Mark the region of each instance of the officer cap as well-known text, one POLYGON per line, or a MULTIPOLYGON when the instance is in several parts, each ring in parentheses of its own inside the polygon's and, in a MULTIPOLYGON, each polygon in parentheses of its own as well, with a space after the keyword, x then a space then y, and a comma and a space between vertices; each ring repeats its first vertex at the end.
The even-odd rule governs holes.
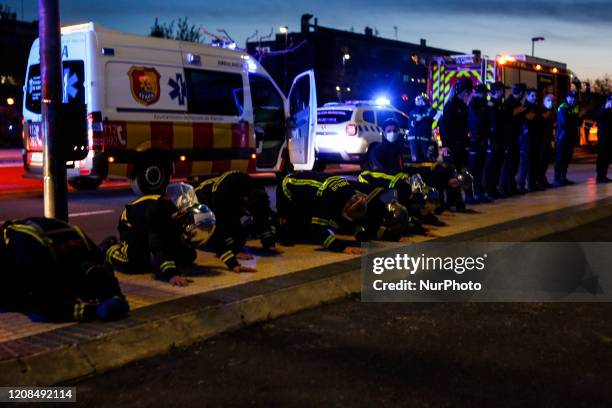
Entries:
POLYGON ((526 92, 527 87, 526 86, 524 83, 516 83, 515 85, 514 83, 512 90, 514 94, 518 94, 521 93, 526 92))
POLYGON ((461 78, 455 85, 455 89, 457 93, 462 93, 460 92, 468 91, 473 89, 473 84, 471 80, 472 79, 465 78, 461 78))
POLYGON ((389 126, 394 126, 399 129, 400 128, 399 123, 395 118, 387 118, 383 123, 383 129, 384 129, 389 126))
POLYGON ((506 91, 504 90, 511 88, 507 86, 502 82, 500 81, 496 81, 498 82, 494 82, 491 86, 491 90, 492 92, 501 91, 506 91))
POLYGON ((474 89, 476 93, 485 94, 489 93, 488 92, 488 88, 483 84, 478 84, 474 89))

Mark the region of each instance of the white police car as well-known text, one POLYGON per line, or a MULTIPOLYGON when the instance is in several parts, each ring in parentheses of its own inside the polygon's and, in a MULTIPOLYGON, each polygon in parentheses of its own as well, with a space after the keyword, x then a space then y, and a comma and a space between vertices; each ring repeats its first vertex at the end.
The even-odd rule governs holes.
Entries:
POLYGON ((407 132, 408 126, 408 117, 402 112, 390 105, 388 101, 378 100, 376 101, 351 101, 340 103, 328 103, 317 109, 317 122, 315 142, 315 150, 316 154, 315 169, 323 170, 326 164, 337 163, 363 163, 372 147, 382 141, 382 124, 391 117, 397 120, 403 133, 407 132))

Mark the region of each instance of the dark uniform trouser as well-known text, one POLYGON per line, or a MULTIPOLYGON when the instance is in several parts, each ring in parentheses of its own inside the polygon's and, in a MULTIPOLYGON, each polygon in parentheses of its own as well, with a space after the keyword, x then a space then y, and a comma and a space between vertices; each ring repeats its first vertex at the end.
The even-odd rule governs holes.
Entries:
POLYGON ((476 195, 481 195, 484 193, 483 184, 483 176, 486 152, 485 141, 480 138, 471 138, 470 143, 468 165, 468 169, 473 177, 473 193, 476 195))
POLYGON ((573 149, 574 145, 573 140, 568 140, 570 139, 566 137, 562 139, 557 138, 556 145, 555 170, 555 182, 563 182, 567 180, 567 171, 573 155, 573 149))
POLYGON ((431 138, 427 138, 426 136, 409 136, 408 139, 412 162, 422 162, 427 160, 427 156, 431 138))
POLYGON ((549 164, 551 153, 551 144, 549 140, 546 136, 542 136, 538 139, 537 146, 538 165, 537 172, 537 182, 540 186, 545 187, 548 183, 546 176, 549 164))
POLYGON ((599 141, 597 149, 598 155, 596 164, 597 178, 602 179, 606 178, 607 174, 608 168, 612 160, 612 147, 609 142, 599 141))
POLYGON ((179 243, 167 244, 164 250, 165 254, 171 256, 172 260, 156 260, 148 241, 136 236, 132 231, 125 231, 121 233, 121 242, 108 250, 106 255, 108 260, 115 269, 125 273, 132 274, 146 273, 150 272, 154 266, 158 267, 163 273, 166 267, 173 268, 190 265, 196 260, 197 254, 195 250, 185 245, 179 243), (168 265, 167 262, 169 262, 176 265, 168 265))
POLYGON ((503 153, 503 161, 499 185, 499 190, 504 193, 511 193, 516 189, 515 177, 518 166, 519 155, 517 139, 510 139, 505 145, 503 153))
POLYGON ((452 165, 453 165, 455 169, 460 172, 464 169, 466 160, 466 146, 464 142, 460 141, 455 141, 447 146, 451 149, 450 155, 450 159, 447 161, 452 165))
POLYGON ((537 180, 538 158, 536 140, 532 137, 528 135, 521 135, 520 140, 520 162, 517 183, 520 188, 525 188, 525 183, 527 183, 527 188, 533 189, 537 180))
POLYGON ((497 144, 487 146, 484 172, 484 188, 487 193, 492 194, 496 192, 503 162, 503 151, 501 146, 497 144))

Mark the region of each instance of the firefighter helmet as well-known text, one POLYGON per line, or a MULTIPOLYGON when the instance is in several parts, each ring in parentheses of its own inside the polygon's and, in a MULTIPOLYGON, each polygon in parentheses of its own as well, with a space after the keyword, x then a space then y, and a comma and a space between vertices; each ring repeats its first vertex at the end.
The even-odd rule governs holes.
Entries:
POLYGON ((216 227, 216 219, 214 214, 205 204, 197 204, 183 210, 179 210, 174 217, 181 223, 183 230, 183 241, 190 246, 194 248, 198 248, 206 244, 213 234, 216 227))
POLYGON ((385 212, 383 218, 383 225, 388 229, 395 233, 402 234, 407 228, 410 223, 410 218, 409 213, 405 206, 404 206, 395 200, 392 200, 386 204, 385 208, 385 212))

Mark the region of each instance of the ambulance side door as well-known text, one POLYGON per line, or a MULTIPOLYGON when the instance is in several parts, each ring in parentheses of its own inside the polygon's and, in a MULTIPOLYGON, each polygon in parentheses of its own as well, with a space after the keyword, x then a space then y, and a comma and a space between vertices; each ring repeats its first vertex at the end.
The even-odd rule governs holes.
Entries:
POLYGON ((290 160, 295 170, 309 170, 313 168, 315 157, 315 131, 317 120, 317 108, 316 85, 314 75, 314 70, 308 70, 298 75, 294 80, 289 93, 287 102, 288 104, 287 110, 289 114, 287 130, 289 132, 288 137, 288 148, 290 160))

